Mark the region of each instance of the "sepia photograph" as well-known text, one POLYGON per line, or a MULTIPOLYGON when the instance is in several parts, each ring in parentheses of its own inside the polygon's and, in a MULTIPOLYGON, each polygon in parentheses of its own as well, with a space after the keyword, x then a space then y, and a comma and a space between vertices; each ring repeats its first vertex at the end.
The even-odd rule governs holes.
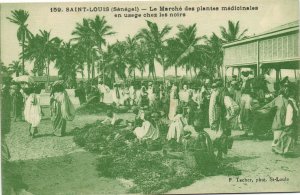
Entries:
POLYGON ((1 141, 1 181, 3 195, 91 195, 114 194, 170 194, 287 193, 300 191, 300 100, 299 96, 300 70, 299 23, 299 0, 256 0, 174 1, 34 2, 0 3, 0 35, 1 141))

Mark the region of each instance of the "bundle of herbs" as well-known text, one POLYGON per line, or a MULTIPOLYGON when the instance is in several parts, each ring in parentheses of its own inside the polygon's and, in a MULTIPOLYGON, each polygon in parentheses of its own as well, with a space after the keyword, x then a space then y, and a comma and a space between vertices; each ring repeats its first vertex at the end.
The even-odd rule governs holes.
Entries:
POLYGON ((105 113, 109 110, 114 110, 114 112, 119 113, 124 113, 128 112, 129 108, 128 106, 117 106, 113 104, 111 105, 100 102, 94 103, 96 102, 89 102, 91 103, 86 103, 81 105, 81 106, 76 109, 76 114, 80 115, 89 114, 94 114, 105 113))
POLYGON ((180 188, 191 184, 196 180, 203 178, 206 175, 215 175, 219 174, 232 175, 236 175, 241 174, 234 167, 230 167, 230 170, 224 171, 228 167, 225 165, 220 165, 216 163, 208 169, 197 166, 189 166, 193 161, 197 162, 199 158, 206 158, 200 153, 185 151, 183 146, 176 142, 167 142, 165 138, 166 130, 162 130, 159 139, 152 141, 148 140, 141 142, 136 141, 133 129, 121 127, 122 126, 103 125, 100 120, 94 123, 85 125, 83 128, 74 130, 74 140, 76 144, 92 152, 95 152, 100 155, 97 165, 97 170, 100 176, 112 178, 120 178, 133 181, 134 185, 130 187, 129 192, 134 193, 163 193, 173 189, 180 188))

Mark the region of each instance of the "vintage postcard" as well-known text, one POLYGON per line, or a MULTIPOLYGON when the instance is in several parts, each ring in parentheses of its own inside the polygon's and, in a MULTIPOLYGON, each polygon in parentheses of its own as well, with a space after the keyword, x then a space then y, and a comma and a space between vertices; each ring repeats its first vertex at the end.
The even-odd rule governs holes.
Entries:
POLYGON ((2 194, 69 195, 132 194, 182 194, 300 192, 300 161, 299 118, 300 114, 299 81, 299 0, 200 0, 196 1, 130 1, 1 3, 0 7, 1 141, 2 194))

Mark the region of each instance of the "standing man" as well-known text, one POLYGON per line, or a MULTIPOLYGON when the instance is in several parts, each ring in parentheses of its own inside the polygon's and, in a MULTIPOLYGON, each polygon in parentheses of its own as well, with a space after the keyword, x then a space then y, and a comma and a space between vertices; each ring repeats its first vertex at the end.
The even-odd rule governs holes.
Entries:
POLYGON ((80 81, 76 90, 75 91, 75 97, 78 97, 80 102, 80 106, 81 105, 86 102, 86 95, 83 81, 80 81))

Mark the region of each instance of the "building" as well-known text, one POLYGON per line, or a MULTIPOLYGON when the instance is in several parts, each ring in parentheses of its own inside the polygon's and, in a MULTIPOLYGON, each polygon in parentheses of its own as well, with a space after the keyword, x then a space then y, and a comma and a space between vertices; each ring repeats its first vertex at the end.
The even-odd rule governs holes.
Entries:
POLYGON ((276 80, 280 79, 280 73, 282 69, 293 69, 296 77, 296 70, 299 69, 300 64, 299 43, 299 21, 293 21, 295 22, 288 23, 284 25, 279 26, 261 34, 252 36, 245 39, 228 43, 223 45, 224 53, 224 57, 223 66, 225 73, 226 73, 230 67, 233 73, 237 68, 239 76, 242 68, 249 68, 253 70, 256 75, 261 74, 264 69, 274 69, 276 72, 276 80))

